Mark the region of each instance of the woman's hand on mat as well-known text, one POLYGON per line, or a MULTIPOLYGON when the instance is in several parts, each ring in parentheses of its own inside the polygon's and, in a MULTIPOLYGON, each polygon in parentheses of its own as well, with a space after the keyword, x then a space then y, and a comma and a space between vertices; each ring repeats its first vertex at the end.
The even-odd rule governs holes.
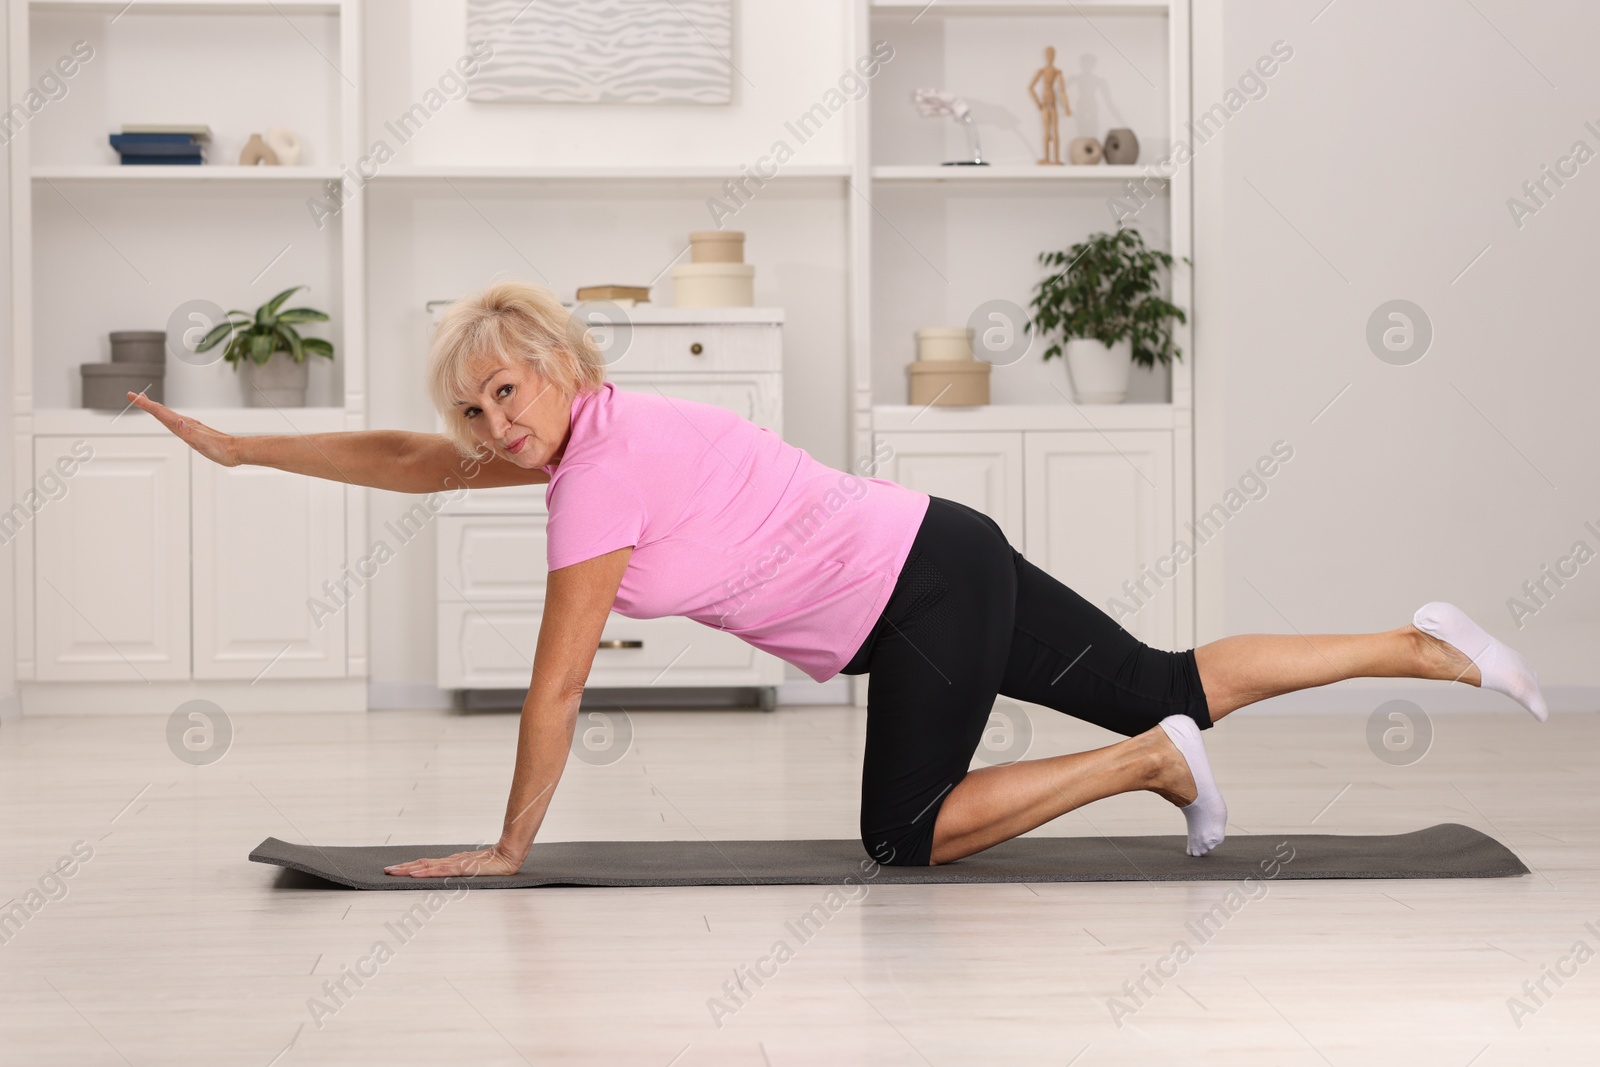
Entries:
POLYGON ((502 850, 498 845, 493 848, 463 852, 440 858, 425 858, 386 867, 384 872, 393 876, 416 878, 515 874, 520 868, 522 861, 502 850))
POLYGON ((241 462, 237 450, 237 439, 207 426, 190 417, 181 415, 159 402, 153 401, 142 393, 127 392, 130 402, 157 418, 174 434, 206 458, 225 466, 236 466, 241 462))

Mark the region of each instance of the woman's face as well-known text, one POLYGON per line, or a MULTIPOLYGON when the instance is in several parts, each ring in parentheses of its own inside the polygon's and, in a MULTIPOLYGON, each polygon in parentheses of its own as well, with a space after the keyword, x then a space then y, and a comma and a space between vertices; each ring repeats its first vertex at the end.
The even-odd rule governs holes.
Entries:
POLYGON ((536 468, 559 462, 570 431, 570 401, 525 364, 507 365, 488 355, 473 362, 469 379, 479 384, 475 393, 458 398, 458 407, 475 437, 499 456, 523 468, 536 468))

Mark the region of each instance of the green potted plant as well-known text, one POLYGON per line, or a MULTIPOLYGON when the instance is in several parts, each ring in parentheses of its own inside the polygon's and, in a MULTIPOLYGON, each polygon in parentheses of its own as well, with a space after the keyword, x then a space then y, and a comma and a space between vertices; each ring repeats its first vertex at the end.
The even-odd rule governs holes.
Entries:
POLYGON ((1130 227, 1111 233, 1097 233, 1067 250, 1041 253, 1038 260, 1052 272, 1039 282, 1031 306, 1034 311, 1031 323, 1052 341, 1043 354, 1045 360, 1064 354, 1079 403, 1119 403, 1125 400, 1133 362, 1148 368, 1182 356, 1172 337, 1172 324, 1186 322, 1185 311, 1160 296, 1160 274, 1175 262, 1167 252, 1146 247, 1139 231, 1130 227))
POLYGON ((308 379, 307 357, 314 354, 333 359, 334 348, 331 342, 320 338, 302 337, 296 329, 297 324, 329 321, 327 313, 306 307, 280 309, 289 296, 305 286, 295 286, 276 295, 252 313, 230 309, 227 319, 208 332, 196 347, 196 352, 205 352, 229 338, 223 357, 238 370, 243 367, 246 378, 247 406, 304 406, 308 379))

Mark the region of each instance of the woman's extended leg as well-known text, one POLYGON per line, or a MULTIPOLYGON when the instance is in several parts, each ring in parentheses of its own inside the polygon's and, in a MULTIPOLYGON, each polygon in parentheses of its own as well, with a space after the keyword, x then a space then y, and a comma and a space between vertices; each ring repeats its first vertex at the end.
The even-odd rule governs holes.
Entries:
POLYGON ((1213 723, 1236 709, 1267 698, 1348 679, 1366 677, 1399 677, 1464 682, 1478 687, 1482 675, 1469 657, 1453 646, 1408 625, 1391 631, 1357 635, 1281 635, 1257 634, 1226 637, 1196 648, 1194 654, 1213 723))

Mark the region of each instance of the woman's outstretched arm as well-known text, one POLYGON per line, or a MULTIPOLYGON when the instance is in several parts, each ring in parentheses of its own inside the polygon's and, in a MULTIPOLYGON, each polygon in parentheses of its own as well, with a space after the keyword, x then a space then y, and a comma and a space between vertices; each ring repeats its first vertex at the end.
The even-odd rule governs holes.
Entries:
POLYGON ((259 465, 324 479, 404 493, 423 494, 465 488, 487 488, 548 483, 549 475, 541 470, 524 468, 491 453, 485 460, 463 459, 444 435, 392 430, 238 436, 223 433, 139 394, 128 393, 130 401, 162 422, 170 431, 205 457, 224 466, 259 465))

